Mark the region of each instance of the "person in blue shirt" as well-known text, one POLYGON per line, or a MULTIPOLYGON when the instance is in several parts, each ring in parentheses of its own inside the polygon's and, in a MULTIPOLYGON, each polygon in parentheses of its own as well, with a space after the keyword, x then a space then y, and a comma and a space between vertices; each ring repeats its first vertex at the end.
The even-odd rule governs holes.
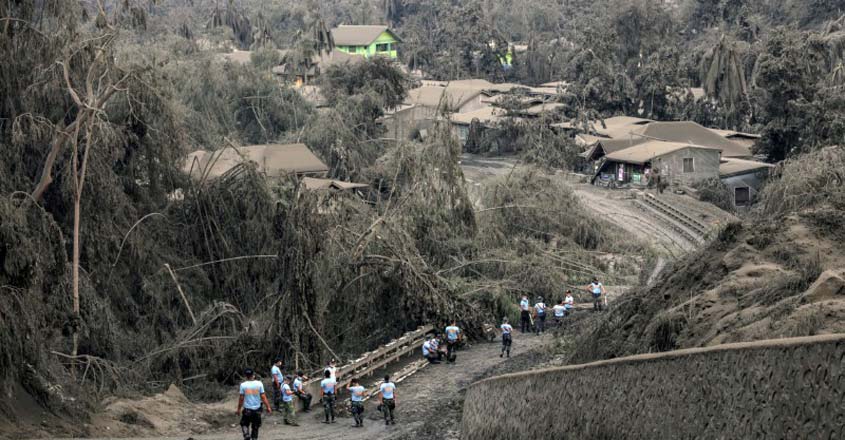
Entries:
POLYGON ((271 374, 273 389, 273 406, 274 410, 279 411, 282 396, 281 392, 281 388, 284 382, 284 376, 281 369, 283 365, 283 359, 279 357, 275 359, 274 364, 271 368, 271 374))
POLYGON ((394 416, 394 412, 396 404, 395 389, 396 387, 394 383, 390 381, 390 375, 385 375, 383 383, 379 386, 379 407, 384 415, 385 425, 395 424, 394 416))
POLYGON ((535 322, 535 331, 538 336, 545 331, 545 321, 547 313, 546 309, 546 305, 543 301, 542 297, 538 295, 537 300, 534 306, 535 322))
POLYGON ((366 391, 365 387, 361 386, 357 378, 352 378, 347 388, 351 397, 351 410, 355 423, 354 427, 363 427, 364 399, 364 395, 366 391))
POLYGON ((450 326, 445 327, 445 333, 446 337, 447 347, 446 359, 448 363, 454 363, 456 355, 453 353, 456 349, 462 338, 462 333, 460 328, 456 325, 456 321, 452 320, 450 326))
POLYGON ((435 364, 440 364, 437 348, 434 342, 434 338, 431 336, 429 336, 422 345, 422 354, 430 363, 435 364))
POLYGON ((268 415, 272 413, 270 405, 266 396, 264 387, 261 381, 255 380, 254 371, 248 367, 244 372, 245 379, 247 380, 240 384, 238 405, 236 414, 241 416, 240 423, 244 440, 257 440, 260 427, 262 423, 261 416, 262 401, 266 409, 268 415))
POLYGON ((324 379, 320 382, 321 392, 321 398, 325 412, 325 421, 322 423, 335 423, 335 412, 334 407, 335 403, 336 387, 337 384, 331 373, 327 368, 324 372, 324 379))
POLYGON ((299 398, 302 403, 303 407, 303 412, 307 413, 310 412, 310 407, 312 400, 312 395, 304 391, 303 385, 306 380, 308 380, 308 377, 304 375, 301 370, 297 372, 293 382, 293 390, 295 395, 299 398))
POLYGON ((512 336, 513 328, 508 322, 508 318, 504 316, 503 322, 500 327, 502 331, 502 353, 499 354, 501 358, 506 352, 509 359, 510 355, 512 341, 512 336))
POLYGON ((294 402, 293 404, 294 392, 291 385, 294 379, 290 376, 284 377, 284 382, 282 388, 282 396, 284 412, 284 424, 294 426, 299 426, 296 420, 294 402))
POLYGON ((520 309, 520 315, 521 333, 526 333, 530 331, 531 327, 530 322, 531 318, 530 313, 530 303, 527 296, 523 295, 519 305, 520 309))

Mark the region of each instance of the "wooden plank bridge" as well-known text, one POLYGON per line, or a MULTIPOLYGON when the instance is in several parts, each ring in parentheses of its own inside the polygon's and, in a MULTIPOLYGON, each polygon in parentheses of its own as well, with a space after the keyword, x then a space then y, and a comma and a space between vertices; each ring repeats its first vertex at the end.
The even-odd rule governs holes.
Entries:
MULTIPOLYGON (((363 354, 358 358, 337 368, 337 388, 338 395, 342 394, 352 378, 363 378, 372 376, 375 372, 408 357, 421 348, 426 334, 434 330, 433 326, 426 325, 409 332, 372 351, 363 354)), ((412 375, 427 364, 425 358, 412 362, 391 374, 393 382, 398 382, 412 375)), ((323 370, 319 370, 304 386, 305 390, 318 400, 320 395, 320 382, 323 378, 323 370)), ((381 381, 369 389, 366 398, 370 397, 376 393, 381 381)))

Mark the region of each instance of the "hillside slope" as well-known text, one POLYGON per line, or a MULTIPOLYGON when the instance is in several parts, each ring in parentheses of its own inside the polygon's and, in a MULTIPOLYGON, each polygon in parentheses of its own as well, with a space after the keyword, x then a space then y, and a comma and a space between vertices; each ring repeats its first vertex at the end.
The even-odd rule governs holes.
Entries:
POLYGON ((781 176, 766 189, 764 202, 754 219, 727 225, 715 240, 706 247, 667 267, 651 288, 634 289, 604 316, 598 317, 584 330, 573 357, 576 363, 632 354, 773 338, 845 332, 845 215, 841 178, 836 170, 844 156, 841 147, 820 152, 788 162, 780 171, 781 176))

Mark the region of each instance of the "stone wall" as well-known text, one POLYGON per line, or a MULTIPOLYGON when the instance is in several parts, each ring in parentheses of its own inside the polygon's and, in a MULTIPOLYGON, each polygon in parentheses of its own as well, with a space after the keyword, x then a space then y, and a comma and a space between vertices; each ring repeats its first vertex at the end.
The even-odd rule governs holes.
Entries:
POLYGON ((845 439, 845 334, 721 345, 714 347, 635 356, 586 364, 519 373, 490 378, 471 385, 467 393, 463 411, 462 440, 514 439, 718 439, 793 439, 845 439))

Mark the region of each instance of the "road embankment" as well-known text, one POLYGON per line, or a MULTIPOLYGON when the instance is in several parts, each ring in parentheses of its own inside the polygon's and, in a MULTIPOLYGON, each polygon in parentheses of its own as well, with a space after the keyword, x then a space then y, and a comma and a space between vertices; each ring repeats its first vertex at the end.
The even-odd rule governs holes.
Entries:
POLYGON ((733 344, 634 356, 598 362, 505 375, 479 381, 469 388, 463 409, 462 440, 564 438, 595 439, 722 438, 845 438, 845 335, 826 335, 733 344))

